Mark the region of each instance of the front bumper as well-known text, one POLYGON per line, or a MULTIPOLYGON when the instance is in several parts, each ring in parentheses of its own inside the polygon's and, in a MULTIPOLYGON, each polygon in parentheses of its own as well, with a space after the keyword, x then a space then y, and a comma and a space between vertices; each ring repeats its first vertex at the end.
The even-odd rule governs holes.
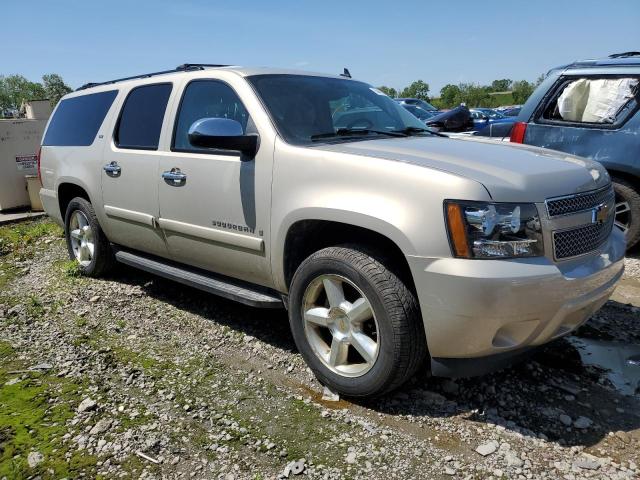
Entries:
POLYGON ((615 229, 597 253, 562 262, 555 263, 545 257, 504 260, 476 260, 449 258, 408 257, 421 308, 429 350, 435 374, 451 376, 482 373, 496 368, 496 359, 509 359, 531 348, 567 334, 582 324, 608 300, 624 270, 625 239, 622 233, 615 229))

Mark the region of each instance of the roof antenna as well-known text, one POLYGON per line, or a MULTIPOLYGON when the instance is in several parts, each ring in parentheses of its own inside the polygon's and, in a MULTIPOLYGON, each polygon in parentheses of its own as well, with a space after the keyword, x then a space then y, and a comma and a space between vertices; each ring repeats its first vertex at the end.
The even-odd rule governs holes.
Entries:
POLYGON ((344 67, 342 75, 341 73, 340 76, 348 78, 352 78, 352 77, 348 69, 344 67))

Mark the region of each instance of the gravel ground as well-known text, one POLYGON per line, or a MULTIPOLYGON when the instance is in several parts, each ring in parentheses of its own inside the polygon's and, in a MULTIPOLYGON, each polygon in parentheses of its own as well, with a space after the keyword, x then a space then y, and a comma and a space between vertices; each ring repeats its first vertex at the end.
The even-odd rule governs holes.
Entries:
MULTIPOLYGON (((624 394, 616 377, 595 365, 586 365, 581 361, 579 342, 605 342, 609 345, 640 346, 640 308, 612 300, 574 335, 546 346, 522 364, 496 374, 456 381, 431 378, 426 369, 390 397, 359 403, 324 400, 319 386, 295 349, 285 312, 250 309, 122 266, 107 279, 81 278, 67 258, 60 232, 45 221, 23 224, 19 237, 0 238, 0 478, 206 478, 239 479, 292 478, 458 478, 462 479, 509 478, 535 479, 636 478, 640 476, 640 396, 629 383, 624 394)), ((640 260, 627 259, 626 279, 640 280, 640 260)))

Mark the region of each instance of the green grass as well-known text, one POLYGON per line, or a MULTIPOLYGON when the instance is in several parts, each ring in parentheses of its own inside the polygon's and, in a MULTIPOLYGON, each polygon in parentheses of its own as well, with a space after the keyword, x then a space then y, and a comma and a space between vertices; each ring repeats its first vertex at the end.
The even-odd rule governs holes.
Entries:
POLYGON ((16 275, 18 270, 12 263, 2 261, 0 256, 0 291, 2 291, 16 275))
POLYGON ((10 253, 19 255, 25 253, 29 247, 42 238, 51 236, 58 237, 62 237, 63 231, 58 225, 47 219, 30 221, 15 224, 11 224, 0 227, 0 256, 10 254, 10 253))
POLYGON ((0 290, 4 289, 20 272, 20 269, 16 266, 16 262, 33 256, 37 241, 45 237, 62 237, 63 232, 60 227, 48 219, 41 219, 33 221, 27 221, 22 223, 5 225, 0 227, 0 290))
POLYGON ((502 93, 494 94, 490 95, 491 101, 490 103, 494 106, 512 105, 515 103, 511 92, 502 93))

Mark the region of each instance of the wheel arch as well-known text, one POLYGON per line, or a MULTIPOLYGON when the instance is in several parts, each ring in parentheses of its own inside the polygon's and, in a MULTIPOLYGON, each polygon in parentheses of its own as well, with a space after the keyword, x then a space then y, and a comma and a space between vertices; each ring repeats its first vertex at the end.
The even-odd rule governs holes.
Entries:
POLYGON ((631 172, 619 169, 613 168, 607 168, 608 172, 612 178, 616 177, 626 181, 630 183, 639 193, 640 191, 640 177, 631 172))
POLYGON ((276 283, 281 290, 288 291, 292 277, 300 263, 311 254, 323 248, 344 244, 357 244, 365 250, 379 255, 385 258, 394 272, 404 280, 409 288, 415 291, 413 280, 406 257, 407 251, 411 252, 413 248, 408 239, 392 225, 382 221, 372 222, 371 216, 358 222, 350 221, 349 222, 313 216, 308 218, 301 218, 289 223, 281 237, 282 241, 278 243, 281 247, 276 257, 276 267, 274 271, 276 283))
POLYGON ((86 188, 75 182, 71 181, 62 181, 57 188, 57 195, 61 216, 64 220, 66 214, 66 210, 70 201, 76 197, 81 197, 93 204, 86 188))

